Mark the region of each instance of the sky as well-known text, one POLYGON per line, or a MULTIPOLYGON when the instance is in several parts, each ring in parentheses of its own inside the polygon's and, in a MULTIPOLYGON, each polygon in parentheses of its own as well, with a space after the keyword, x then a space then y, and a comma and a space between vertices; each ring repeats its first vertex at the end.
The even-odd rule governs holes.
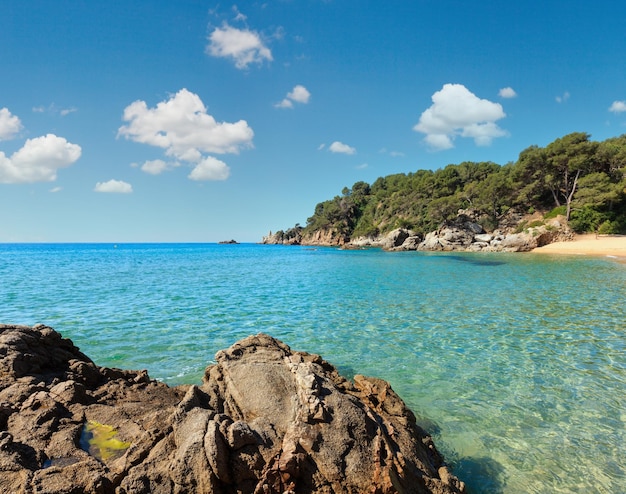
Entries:
POLYGON ((571 132, 586 132, 599 141, 626 133, 626 3, 605 0, 485 1, 449 0, 281 0, 230 3, 194 0, 107 0, 2 0, 0 16, 0 242, 215 242, 232 239, 242 242, 259 242, 268 232, 305 224, 317 205, 359 181, 373 183, 378 177, 473 161, 513 162, 528 145, 543 146, 571 132))

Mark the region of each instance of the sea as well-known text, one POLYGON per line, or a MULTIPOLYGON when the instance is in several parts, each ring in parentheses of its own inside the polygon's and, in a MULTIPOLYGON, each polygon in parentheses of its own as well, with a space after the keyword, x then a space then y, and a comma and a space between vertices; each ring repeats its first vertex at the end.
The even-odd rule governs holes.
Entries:
POLYGON ((0 244, 0 322, 31 325, 43 322, 71 340, 100 366, 148 370, 151 377, 173 385, 201 382, 205 367, 212 364, 216 352, 249 335, 262 332, 282 340, 293 349, 320 354, 348 378, 360 373, 386 379, 414 412, 420 425, 430 433, 455 474, 465 482, 470 493, 626 493, 626 264, 608 257, 562 256, 527 253, 433 253, 241 244, 0 244))

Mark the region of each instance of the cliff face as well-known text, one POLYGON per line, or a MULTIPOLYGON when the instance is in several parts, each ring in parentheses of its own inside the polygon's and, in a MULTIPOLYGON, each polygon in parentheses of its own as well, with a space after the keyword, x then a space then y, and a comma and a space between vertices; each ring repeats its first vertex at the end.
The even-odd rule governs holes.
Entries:
POLYGON ((293 228, 286 231, 279 231, 275 233, 270 233, 262 239, 261 244, 267 244, 290 245, 305 245, 328 246, 342 246, 348 243, 350 239, 340 234, 335 229, 321 229, 305 234, 302 228, 293 228))
POLYGON ((93 493, 353 493, 357 492, 464 493, 464 486, 448 470, 430 438, 416 425, 414 416, 385 381, 357 375, 352 383, 340 376, 334 367, 317 355, 292 351, 288 346, 264 334, 250 336, 216 355, 217 364, 207 367, 202 385, 172 388, 150 379, 146 373, 99 367, 51 328, 0 325, 0 492, 93 493))

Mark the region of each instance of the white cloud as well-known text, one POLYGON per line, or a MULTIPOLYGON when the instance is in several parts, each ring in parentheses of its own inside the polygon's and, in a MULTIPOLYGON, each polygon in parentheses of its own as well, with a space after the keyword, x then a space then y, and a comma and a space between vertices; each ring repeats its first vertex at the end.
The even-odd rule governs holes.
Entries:
POLYGON ((210 156, 205 158, 197 164, 188 176, 189 179, 197 181, 206 181, 225 180, 229 177, 230 171, 229 167, 223 162, 213 157, 210 156))
POLYGON ((168 162, 158 159, 155 160, 150 160, 146 161, 141 165, 140 169, 146 173, 154 175, 158 175, 164 172, 173 169, 180 164, 176 162, 168 162))
POLYGON ((132 187, 129 183, 119 180, 112 179, 106 182, 98 182, 95 187, 93 191, 104 193, 132 193, 132 187))
POLYGON ((288 93, 287 98, 291 99, 292 101, 304 104, 308 103, 311 95, 309 91, 302 85, 296 85, 290 93, 288 93))
POLYGON ((311 95, 309 91, 302 85, 296 85, 291 92, 288 93, 286 97, 281 102, 276 104, 275 107, 280 108, 293 108, 293 104, 294 102, 303 104, 307 104, 309 102, 311 95))
POLYGON ((274 105, 277 108, 289 108, 289 109, 293 108, 293 104, 291 100, 287 98, 285 98, 280 102, 274 105))
POLYGON ((241 13, 236 5, 233 5, 231 9, 235 15, 234 20, 243 22, 247 20, 247 16, 241 13))
POLYGON ((330 151, 334 153, 340 153, 345 154, 352 155, 356 153, 356 149, 348 145, 338 141, 334 141, 329 147, 329 151, 330 151))
POLYGON ((567 91, 562 94, 564 95, 556 96, 555 100, 559 103, 563 103, 567 101, 570 97, 570 93, 567 91))
POLYGON ((22 128, 21 120, 16 116, 11 114, 11 112, 6 108, 0 108, 0 141, 5 140, 11 139, 17 135, 22 128))
POLYGON ((148 108, 144 101, 136 101, 124 109, 123 120, 130 123, 119 128, 118 135, 137 142, 163 148, 167 155, 184 161, 198 163, 203 159, 203 153, 239 153, 240 149, 252 147, 253 131, 244 119, 234 123, 223 122, 219 123, 210 115, 199 97, 186 89, 182 89, 168 100, 158 103, 155 108, 148 108))
POLYGON ((509 87, 505 87, 505 88, 500 89, 498 95, 502 98, 513 98, 517 97, 517 94, 513 88, 509 87))
POLYGON ((240 29, 234 28, 225 23, 221 28, 215 28, 209 36, 209 43, 205 51, 210 55, 216 57, 233 59, 238 69, 246 69, 251 63, 260 64, 265 60, 272 61, 273 59, 270 49, 265 45, 257 32, 246 29, 240 29))
POLYGON ((58 186, 54 187, 48 191, 52 193, 57 193, 61 191, 62 189, 62 187, 58 186))
POLYGON ((12 154, 10 158, 6 157, 4 153, 0 151, 0 183, 28 183, 54 181, 57 177, 57 170, 69 166, 79 159, 82 151, 80 146, 70 143, 65 139, 52 134, 27 140, 21 149, 12 154))
POLYGON ((623 101, 614 101, 611 106, 610 105, 609 111, 615 113, 619 113, 626 112, 626 101, 622 100, 623 101))
POLYGON ((78 109, 73 107, 69 108, 60 110, 60 115, 62 116, 66 116, 70 114, 78 111, 78 109))
POLYGON ((78 109, 74 107, 64 108, 59 109, 55 103, 52 103, 46 107, 42 105, 32 108, 33 113, 47 113, 55 115, 58 114, 63 117, 78 111, 78 109))
POLYGON ((454 144, 454 140, 457 136, 473 138, 476 144, 481 146, 490 144, 494 138, 509 135, 506 131, 500 128, 495 122, 506 116, 501 105, 478 97, 461 84, 445 84, 440 91, 435 92, 432 96, 433 104, 421 114, 419 121, 413 128, 415 131, 426 134, 424 141, 434 150, 442 150, 452 148, 454 144))

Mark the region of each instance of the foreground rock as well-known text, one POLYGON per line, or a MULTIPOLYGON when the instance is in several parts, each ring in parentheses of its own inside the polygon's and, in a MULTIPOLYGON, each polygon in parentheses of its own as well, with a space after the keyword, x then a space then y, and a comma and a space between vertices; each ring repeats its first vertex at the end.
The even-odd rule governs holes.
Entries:
POLYGON ((146 373, 99 367, 53 329, 40 325, 33 327, 0 325, 0 492, 23 493, 364 493, 464 493, 464 486, 448 471, 430 438, 417 426, 413 415, 385 381, 359 376, 350 383, 319 356, 297 352, 267 335, 250 336, 216 355, 216 364, 207 368, 202 386, 173 387, 151 380, 146 373))

